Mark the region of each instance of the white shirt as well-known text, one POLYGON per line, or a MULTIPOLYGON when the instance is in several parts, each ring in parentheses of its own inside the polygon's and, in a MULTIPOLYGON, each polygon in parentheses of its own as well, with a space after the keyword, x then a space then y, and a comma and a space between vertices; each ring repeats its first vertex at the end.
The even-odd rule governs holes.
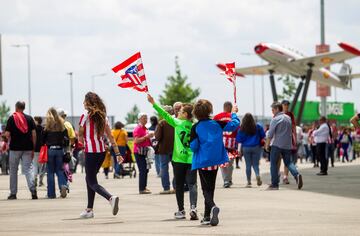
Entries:
POLYGON ((329 128, 327 123, 323 123, 318 129, 313 132, 313 135, 315 143, 327 143, 328 140, 330 136, 329 132, 329 128))

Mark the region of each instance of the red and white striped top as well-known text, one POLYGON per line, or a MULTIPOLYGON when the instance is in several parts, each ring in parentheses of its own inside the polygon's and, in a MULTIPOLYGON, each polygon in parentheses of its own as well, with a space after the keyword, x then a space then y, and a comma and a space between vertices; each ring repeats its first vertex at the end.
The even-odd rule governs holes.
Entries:
MULTIPOLYGON (((223 132, 223 140, 225 148, 233 150, 236 150, 237 146, 236 139, 236 137, 238 130, 237 128, 235 131, 231 132, 223 132)), ((230 122, 231 120, 231 113, 225 112, 223 112, 216 115, 215 115, 213 119, 217 121, 230 122)))
MULTIPOLYGON (((99 137, 98 137, 96 128, 94 123, 87 114, 82 114, 82 115, 79 122, 79 126, 84 128, 84 135, 85 153, 98 153, 105 152, 105 145, 103 136, 99 137)), ((108 124, 108 120, 106 117, 106 124, 108 124)))
POLYGON ((206 168, 201 168, 201 170, 211 171, 216 170, 218 169, 218 165, 214 165, 216 166, 204 167, 206 168))

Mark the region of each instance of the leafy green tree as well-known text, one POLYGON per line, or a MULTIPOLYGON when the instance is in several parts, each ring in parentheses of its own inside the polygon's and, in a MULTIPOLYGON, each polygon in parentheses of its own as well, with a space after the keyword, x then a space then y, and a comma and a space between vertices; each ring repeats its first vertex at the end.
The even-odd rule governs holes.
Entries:
POLYGON ((5 124, 10 115, 10 107, 6 105, 6 101, 2 101, 4 102, 1 102, 0 107, 0 122, 1 124, 5 124))
POLYGON ((284 76, 286 77, 282 77, 278 78, 278 81, 281 81, 281 79, 283 83, 282 94, 279 94, 278 96, 279 100, 280 100, 284 99, 289 100, 292 98, 296 91, 296 87, 295 80, 294 78, 288 75, 284 76))
POLYGON ((127 124, 137 123, 137 117, 140 112, 140 111, 137 105, 135 104, 132 109, 128 112, 125 119, 127 124))
POLYGON ((178 58, 176 55, 175 60, 175 75, 170 76, 166 79, 169 81, 165 84, 165 88, 163 91, 163 95, 160 95, 160 96, 159 100, 161 104, 166 105, 172 105, 176 102, 180 101, 181 102, 188 103, 192 102, 198 97, 200 93, 200 89, 198 88, 194 89, 192 88, 190 83, 186 83, 188 79, 186 75, 182 75, 180 67, 178 62, 178 58))

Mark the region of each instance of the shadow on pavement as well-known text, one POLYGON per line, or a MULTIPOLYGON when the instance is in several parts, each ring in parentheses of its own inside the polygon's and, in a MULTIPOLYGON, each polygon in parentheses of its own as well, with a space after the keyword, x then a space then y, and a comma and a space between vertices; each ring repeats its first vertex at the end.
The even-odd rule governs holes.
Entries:
MULTIPOLYGON (((348 166, 338 166, 334 168, 329 167, 327 176, 318 176, 315 174, 319 172, 319 168, 315 168, 301 169, 300 172, 303 176, 304 186, 301 191, 306 191, 325 194, 331 195, 351 198, 360 199, 360 166, 358 165, 348 166)), ((293 178, 289 176, 290 185, 285 185, 280 183, 280 188, 283 188, 296 190, 297 187, 293 178)), ((262 177, 270 182, 270 178, 269 174, 266 174, 262 177)))

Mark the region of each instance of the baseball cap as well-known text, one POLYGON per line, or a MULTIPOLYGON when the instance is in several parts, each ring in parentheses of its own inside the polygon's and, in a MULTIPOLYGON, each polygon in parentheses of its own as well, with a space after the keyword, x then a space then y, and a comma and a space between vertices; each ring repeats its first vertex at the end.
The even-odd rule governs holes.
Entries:
POLYGON ((62 108, 58 108, 57 111, 58 115, 61 116, 67 116, 67 112, 62 108))
POLYGON ((289 105, 291 103, 287 100, 284 100, 280 103, 283 105, 289 105))

